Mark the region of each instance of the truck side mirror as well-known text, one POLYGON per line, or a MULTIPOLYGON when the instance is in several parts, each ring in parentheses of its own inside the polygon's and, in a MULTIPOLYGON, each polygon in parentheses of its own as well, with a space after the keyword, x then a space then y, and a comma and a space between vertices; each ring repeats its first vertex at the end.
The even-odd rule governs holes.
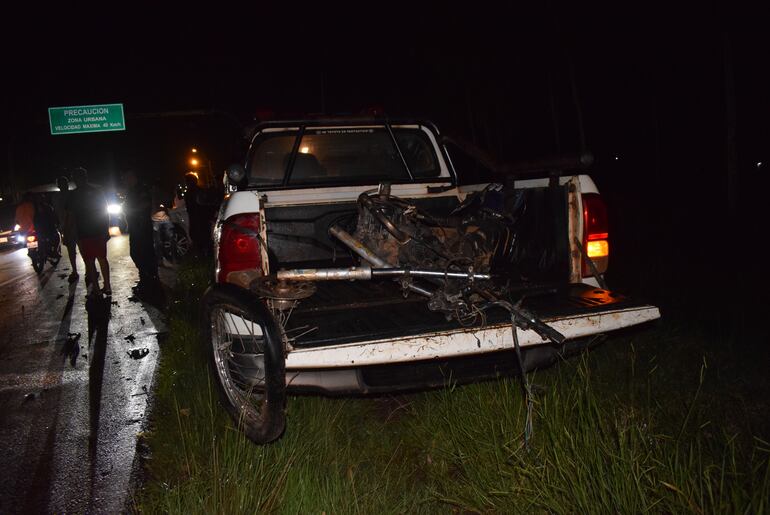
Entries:
POLYGON ((235 163, 227 167, 226 172, 228 178, 230 182, 234 185, 239 185, 244 178, 246 174, 245 169, 241 164, 235 163))

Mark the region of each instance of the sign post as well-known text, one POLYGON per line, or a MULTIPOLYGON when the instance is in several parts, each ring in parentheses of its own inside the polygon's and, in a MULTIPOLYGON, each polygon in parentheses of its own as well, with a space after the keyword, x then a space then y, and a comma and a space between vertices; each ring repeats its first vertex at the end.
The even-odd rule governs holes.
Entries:
POLYGON ((101 105, 92 105, 48 108, 51 135, 114 131, 122 131, 126 129, 123 108, 123 104, 105 104, 101 105))

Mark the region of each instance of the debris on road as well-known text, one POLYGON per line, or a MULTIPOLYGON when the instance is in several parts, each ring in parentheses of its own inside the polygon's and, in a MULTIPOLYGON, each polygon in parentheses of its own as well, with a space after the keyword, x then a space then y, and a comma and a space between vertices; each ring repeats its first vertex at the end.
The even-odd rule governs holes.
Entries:
POLYGON ((140 317, 140 321, 142 325, 146 325, 144 324, 146 323, 144 318, 142 317, 140 317))
MULTIPOLYGON (((81 333, 67 333, 67 338, 61 351, 61 354, 65 356, 70 358, 70 364, 74 367, 76 363, 78 356, 80 352, 80 347, 79 340, 81 337, 81 333)), ((83 358, 87 357, 84 353, 83 358)))
POLYGON ((124 340, 126 340, 130 342, 133 342, 135 340, 135 336, 133 334, 127 335, 129 336, 124 337, 124 340))
POLYGON ((149 349, 147 348, 137 348, 135 349, 131 349, 131 350, 127 352, 130 357, 134 359, 140 359, 144 357, 149 354, 149 349))

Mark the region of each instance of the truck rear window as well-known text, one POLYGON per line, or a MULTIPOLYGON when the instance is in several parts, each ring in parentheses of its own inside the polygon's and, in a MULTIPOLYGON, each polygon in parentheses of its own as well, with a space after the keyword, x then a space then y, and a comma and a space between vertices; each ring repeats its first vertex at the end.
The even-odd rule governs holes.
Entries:
MULTIPOLYGON (((258 137, 254 144, 249 169, 249 185, 254 186, 266 186, 283 184, 288 172, 288 185, 305 185, 331 183, 366 183, 384 180, 399 181, 410 181, 409 173, 405 167, 389 133, 385 127, 357 128, 307 128, 299 141, 292 169, 288 170, 297 136, 295 132, 266 133, 258 137)), ((439 177, 441 170, 432 143, 421 129, 393 128, 394 136, 415 180, 439 177)))

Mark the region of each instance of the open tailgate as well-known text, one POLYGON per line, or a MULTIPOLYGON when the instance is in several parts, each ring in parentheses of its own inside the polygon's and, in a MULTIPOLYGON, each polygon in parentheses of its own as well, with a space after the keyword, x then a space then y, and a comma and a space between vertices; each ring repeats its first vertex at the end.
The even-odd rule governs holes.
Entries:
MULTIPOLYGON (((484 322, 470 327, 460 327, 455 320, 447 321, 441 314, 429 312, 420 298, 413 301, 373 295, 365 302, 339 302, 341 289, 355 287, 355 283, 336 283, 318 291, 311 302, 298 309, 291 319, 296 328, 303 327, 318 328, 296 342, 286 358, 286 369, 314 369, 364 366, 467 356, 512 349, 513 342, 509 314, 503 310, 490 311, 484 322)), ((609 332, 660 318, 659 308, 614 293, 584 284, 573 284, 525 299, 523 307, 537 314, 539 318, 571 340, 609 332)), ((550 344, 533 331, 518 328, 518 339, 522 347, 550 344)))

